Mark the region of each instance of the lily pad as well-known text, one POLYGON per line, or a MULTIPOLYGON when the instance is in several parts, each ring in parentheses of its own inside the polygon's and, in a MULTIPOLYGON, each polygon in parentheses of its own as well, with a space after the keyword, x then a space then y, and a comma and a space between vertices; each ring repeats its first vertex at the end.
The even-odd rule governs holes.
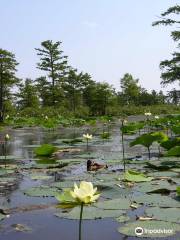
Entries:
POLYGON ((138 191, 146 193, 170 193, 171 191, 175 191, 176 187, 176 185, 175 184, 171 184, 166 181, 160 180, 159 181, 155 181, 143 183, 140 183, 134 188, 138 191))
POLYGON ((120 209, 130 209, 130 207, 131 203, 129 199, 125 198, 121 198, 117 199, 109 200, 106 201, 95 203, 94 206, 99 208, 102 209, 114 210, 117 209, 117 210, 120 209))
POLYGON ((53 187, 55 187, 59 189, 68 188, 72 188, 74 185, 75 184, 71 181, 65 181, 61 182, 56 182, 50 185, 53 187))
POLYGON ((180 223, 180 208, 162 208, 156 207, 152 207, 145 210, 145 211, 148 216, 153 216, 155 219, 160 220, 171 222, 173 222, 180 223))
POLYGON ((52 178, 52 176, 44 175, 36 175, 32 174, 31 176, 30 174, 30 178, 33 180, 47 180, 52 178))
POLYGON ((84 160, 85 163, 87 161, 83 159, 61 159, 62 160, 57 160, 56 162, 63 164, 77 164, 83 162, 83 160, 84 160))
POLYGON ((111 187, 101 192, 101 196, 108 199, 113 199, 122 198, 129 197, 130 194, 132 194, 132 189, 130 188, 124 188, 117 186, 113 186, 115 187, 111 187))
POLYGON ((33 187, 28 189, 24 191, 24 195, 25 194, 32 197, 53 197, 59 192, 57 188, 54 188, 46 186, 43 186, 39 187, 33 187))
POLYGON ((1 168, 0 171, 0 176, 13 173, 16 171, 14 170, 10 170, 6 169, 2 168, 4 169, 1 168))
POLYGON ((16 178, 12 177, 1 177, 0 180, 1 185, 3 183, 5 183, 14 182, 15 184, 16 178))
MULTIPOLYGON (((150 175, 154 177, 174 177, 178 176, 178 174, 172 171, 159 171, 161 172, 158 171, 156 172, 151 172, 150 175)), ((179 171, 180 173, 180 168, 179 171)))
POLYGON ((138 203, 147 205, 151 206, 168 207, 180 207, 180 202, 171 198, 171 197, 159 195, 160 194, 155 194, 147 195, 149 194, 146 194, 138 196, 134 196, 133 195, 132 200, 138 203))
POLYGON ((125 215, 121 215, 120 217, 116 218, 116 221, 120 223, 126 222, 130 220, 130 217, 129 217, 125 215))
POLYGON ((180 225, 176 223, 173 223, 155 220, 151 220, 149 221, 139 221, 128 223, 118 229, 118 231, 122 234, 129 236, 150 237, 149 238, 157 239, 156 238, 164 237, 166 238, 169 236, 175 235, 177 231, 180 231, 180 225), (139 230, 139 232, 137 228, 141 228, 139 230), (134 232, 137 231, 137 234, 134 232))
MULTIPOLYGON (((83 220, 99 219, 104 218, 108 218, 119 217, 121 215, 125 214, 125 212, 121 210, 108 210, 100 209, 95 207, 89 206, 91 207, 84 207, 83 210, 83 220)), ((74 207, 70 212, 64 213, 60 212, 55 214, 57 217, 71 219, 79 219, 80 215, 80 207, 74 207)))
POLYGON ((6 216, 5 215, 0 213, 0 221, 3 220, 6 216))
POLYGON ((152 180, 154 178, 152 177, 148 177, 143 174, 132 170, 129 170, 125 172, 124 176, 124 180, 132 182, 148 182, 152 180))

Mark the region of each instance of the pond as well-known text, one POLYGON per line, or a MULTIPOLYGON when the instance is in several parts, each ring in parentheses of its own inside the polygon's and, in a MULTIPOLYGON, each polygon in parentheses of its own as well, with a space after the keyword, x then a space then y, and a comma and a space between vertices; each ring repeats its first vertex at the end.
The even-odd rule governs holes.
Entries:
MULTIPOLYGON (((132 184, 127 184, 122 181, 123 168, 121 138, 119 128, 119 123, 111 123, 108 130, 111 134, 111 138, 102 140, 99 136, 103 130, 104 126, 72 128, 60 128, 50 131, 36 127, 32 128, 12 129, 8 132, 11 138, 8 144, 8 166, 5 172, 0 172, 0 207, 7 216, 0 223, 0 239, 5 240, 33 240, 51 240, 74 240, 78 240, 78 218, 68 215, 68 211, 58 208, 58 201, 53 195, 53 191, 61 192, 66 187, 73 187, 73 183, 80 180, 91 181, 96 185, 101 193, 100 202, 107 200, 123 198, 128 200, 126 203, 122 203, 122 207, 108 208, 100 205, 97 210, 101 209, 101 212, 97 212, 98 219, 94 219, 93 215, 94 207, 89 207, 92 211, 90 216, 90 220, 84 219, 82 223, 82 240, 94 240, 98 239, 109 240, 128 240, 137 239, 135 235, 130 237, 117 230, 129 222, 135 222, 139 216, 147 216, 146 210, 150 211, 157 207, 169 207, 169 200, 174 208, 180 208, 180 202, 176 197, 174 191, 171 191, 170 186, 174 189, 173 183, 170 183, 163 179, 153 179, 154 185, 150 182, 143 182, 132 184), (36 156, 34 149, 44 143, 52 144, 61 149, 67 149, 54 157, 44 158, 36 156), (64 143, 63 139, 81 138, 83 134, 88 131, 93 134, 93 139, 89 142, 89 146, 87 151, 85 142, 80 142, 72 145, 64 143), (87 172, 86 163, 89 158, 101 164, 107 164, 109 169, 102 169, 95 172, 87 172), (156 191, 158 184, 164 186, 160 188, 169 189, 168 194, 164 195, 158 191, 151 194, 152 198, 151 202, 143 202, 143 197, 149 198, 149 192, 145 190, 154 187, 156 191), (161 199, 165 199, 164 205, 159 204, 161 199), (107 211, 112 211, 112 217, 107 211), (119 221, 116 218, 123 216, 119 221), (129 207, 125 206, 129 201, 129 207), (107 213, 106 218, 102 216, 107 213)), ((144 148, 137 146, 130 149, 129 144, 139 133, 125 136, 125 156, 127 160, 127 164, 126 168, 142 172, 149 176, 156 177, 161 176, 168 176, 179 184, 180 183, 179 172, 167 171, 163 171, 162 174, 155 170, 145 167, 148 155, 144 148)), ((157 162, 158 147, 154 144, 153 148, 151 162, 157 162)), ((172 221, 174 225, 169 227, 177 227, 176 224, 180 223, 180 219, 176 215, 172 221)), ((180 235, 178 232, 176 235, 164 237, 164 239, 180 239, 180 235)), ((165 221, 162 216, 159 221, 165 221)))

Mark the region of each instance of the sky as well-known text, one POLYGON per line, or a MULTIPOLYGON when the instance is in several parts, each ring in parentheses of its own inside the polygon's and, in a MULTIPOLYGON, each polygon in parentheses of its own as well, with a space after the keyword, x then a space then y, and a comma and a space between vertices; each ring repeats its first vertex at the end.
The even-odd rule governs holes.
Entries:
MULTIPOLYGON (((167 27, 152 27, 152 22, 158 20, 158 16, 168 8, 178 3, 178 1, 170 0, 83 0, 8 0, 0 0, 1 16, 0 27, 1 31, 0 42, 0 47, 14 53, 19 63, 17 75, 22 78, 30 78, 34 79, 45 74, 36 68, 36 64, 38 59, 35 49, 40 47, 40 43, 45 40, 62 41, 62 49, 69 58, 69 64, 80 71, 87 72, 92 76, 94 80, 102 82, 105 81, 112 85, 119 90, 120 80, 125 73, 131 73, 136 78, 138 78, 141 86, 149 90, 161 90, 160 79, 161 72, 159 68, 160 61, 171 58, 171 53, 175 50, 176 46, 170 36, 171 28, 167 27)), ((171 85, 166 88, 162 88, 163 91, 167 91, 178 85, 171 85)))

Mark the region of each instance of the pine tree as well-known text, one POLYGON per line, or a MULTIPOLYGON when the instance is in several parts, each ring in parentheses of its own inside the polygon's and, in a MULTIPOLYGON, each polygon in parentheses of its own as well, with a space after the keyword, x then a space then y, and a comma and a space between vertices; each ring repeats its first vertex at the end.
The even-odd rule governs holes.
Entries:
POLYGON ((37 54, 40 58, 40 62, 38 63, 37 64, 37 68, 43 71, 47 72, 47 75, 50 80, 51 84, 51 87, 52 101, 51 105, 54 106, 57 101, 57 97, 56 93, 57 93, 59 88, 61 88, 64 79, 68 72, 69 66, 68 68, 67 61, 67 56, 64 56, 62 50, 60 50, 60 47, 62 43, 58 41, 54 43, 50 40, 46 40, 48 41, 43 41, 41 44, 42 48, 36 48, 37 54))
MULTIPOLYGON (((170 60, 165 60, 160 63, 160 68, 161 68, 163 72, 162 72, 161 76, 163 80, 162 80, 161 84, 166 85, 177 81, 178 82, 180 83, 180 52, 178 51, 175 51, 172 55, 172 59, 170 60)), ((178 43, 177 48, 179 51, 180 45, 180 33, 179 29, 180 25, 180 21, 175 19, 175 18, 176 17, 172 18, 167 17, 172 14, 177 15, 179 15, 180 13, 180 5, 175 5, 177 6, 170 7, 168 10, 161 14, 161 20, 157 21, 153 23, 153 26, 161 25, 170 26, 175 26, 177 30, 173 30, 171 33, 171 37, 172 37, 174 41, 178 43)))
POLYGON ((0 49, 0 122, 3 122, 4 118, 5 108, 5 101, 11 97, 11 91, 14 85, 15 86, 19 81, 19 79, 15 77, 16 67, 18 64, 15 58, 15 55, 12 53, 6 50, 2 49, 0 49))

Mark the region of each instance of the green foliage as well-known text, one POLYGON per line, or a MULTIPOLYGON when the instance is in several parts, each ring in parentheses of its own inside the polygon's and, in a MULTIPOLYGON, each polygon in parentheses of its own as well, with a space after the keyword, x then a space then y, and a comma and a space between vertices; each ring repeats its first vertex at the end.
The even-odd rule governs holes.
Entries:
POLYGON ((104 132, 101 134, 101 138, 104 139, 109 139, 110 137, 110 133, 108 132, 104 132))
POLYGON ((148 148, 152 145, 153 142, 157 141, 158 138, 159 140, 159 135, 158 137, 153 135, 155 133, 146 133, 144 134, 143 134, 135 139, 135 140, 130 143, 130 145, 131 147, 137 145, 142 145, 148 148))
POLYGON ((176 190, 178 196, 180 196, 180 186, 178 186, 176 190))
MULTIPOLYGON (((161 75, 162 79, 163 79, 161 83, 164 85, 172 83, 176 81, 180 82, 180 77, 179 73, 180 71, 180 67, 179 62, 180 64, 180 57, 179 59, 180 54, 178 50, 172 54, 172 59, 170 60, 165 60, 160 63, 160 67, 163 71, 161 75)), ((169 8, 168 10, 161 14, 162 18, 162 20, 157 21, 153 23, 153 26, 160 25, 171 26, 173 25, 177 27, 177 29, 172 31, 171 33, 171 37, 172 37, 174 41, 178 42, 178 44, 177 49, 179 50, 180 46, 179 42, 180 38, 180 34, 179 27, 180 21, 176 20, 173 16, 173 18, 168 18, 168 16, 172 14, 179 15, 180 13, 180 5, 176 5, 174 6, 169 8)))
POLYGON ((122 91, 122 97, 125 105, 126 104, 136 104, 138 100, 138 98, 140 94, 140 89, 141 89, 138 85, 139 80, 138 79, 134 79, 132 75, 127 73, 126 73, 120 81, 120 83, 122 91))
POLYGON ((33 85, 33 81, 30 79, 26 79, 24 83, 19 84, 19 89, 18 93, 15 94, 18 99, 17 103, 19 107, 19 108, 23 109, 28 108, 33 108, 38 109, 39 107, 39 100, 36 87, 33 85))
POLYGON ((44 144, 39 147, 35 149, 35 154, 38 156, 51 156, 53 152, 55 152, 57 148, 54 146, 50 144, 44 144))
POLYGON ((130 123, 125 125, 121 127, 121 131, 125 134, 134 134, 139 130, 143 128, 145 124, 143 123, 145 122, 137 122, 133 123, 130 123))
POLYGON ((160 143, 166 141, 168 139, 167 135, 162 132, 150 132, 152 133, 147 133, 143 134, 135 139, 135 140, 130 143, 130 145, 131 147, 137 145, 142 145, 148 148, 149 147, 154 143, 152 142, 158 142, 160 143))
POLYGON ((162 143, 167 141, 168 139, 168 137, 165 133, 161 132, 155 132, 151 134, 154 138, 155 136, 155 141, 159 143, 162 143))
POLYGON ((120 128, 123 134, 135 134, 137 129, 135 125, 133 124, 128 124, 130 125, 125 125, 120 128))
POLYGON ((166 150, 170 150, 172 148, 176 146, 180 146, 180 137, 176 137, 178 138, 169 139, 165 141, 161 142, 160 146, 166 149, 166 150))
POLYGON ((171 127, 171 129, 174 133, 178 135, 179 134, 180 136, 180 123, 179 125, 175 125, 171 127))
POLYGON ((12 88, 17 85, 17 84, 19 81, 19 79, 15 77, 16 67, 18 64, 13 53, 10 52, 0 48, 0 90, 0 97, 1 95, 0 102, 0 122, 3 122, 4 118, 5 108, 5 101, 6 103, 7 99, 12 100, 12 88))
POLYGON ((132 182, 147 182, 153 180, 153 177, 148 177, 143 174, 142 173, 131 170, 129 170, 125 172, 124 176, 124 180, 132 182))
POLYGON ((167 152, 166 156, 180 156, 180 146, 176 146, 172 148, 167 152))

